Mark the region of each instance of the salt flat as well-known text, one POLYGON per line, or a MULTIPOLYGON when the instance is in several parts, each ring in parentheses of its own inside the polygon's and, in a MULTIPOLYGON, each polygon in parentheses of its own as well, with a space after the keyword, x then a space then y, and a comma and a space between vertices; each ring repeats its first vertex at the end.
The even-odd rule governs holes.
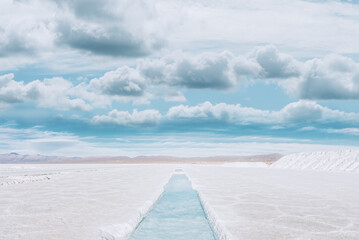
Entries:
POLYGON ((326 240, 331 239, 335 240, 342 239, 359 239, 359 174, 346 172, 342 173, 310 171, 283 170, 259 168, 190 167, 185 169, 188 173, 192 182, 199 191, 203 202, 216 226, 217 230, 222 231, 222 239, 248 239, 252 240, 273 239, 321 239, 326 240))
POLYGON ((0 239, 20 240, 59 239, 123 239, 130 234, 159 196, 175 169, 182 168, 189 177, 194 187, 198 190, 208 216, 222 239, 324 239, 359 239, 359 195, 358 191, 359 173, 311 171, 267 168, 194 165, 94 165, 89 164, 35 165, 22 165, 0 165, 0 239))
POLYGON ((173 167, 167 166, 158 167, 149 165, 145 166, 103 165, 87 165, 0 165, 0 239, 12 240, 21 239, 27 240, 54 239, 89 240, 109 236, 123 236, 134 227, 161 193, 163 187, 170 177, 173 167))

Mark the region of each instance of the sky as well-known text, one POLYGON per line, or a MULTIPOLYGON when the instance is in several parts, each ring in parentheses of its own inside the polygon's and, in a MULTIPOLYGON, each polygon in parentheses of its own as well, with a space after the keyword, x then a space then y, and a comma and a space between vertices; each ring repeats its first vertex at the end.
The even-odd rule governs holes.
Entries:
POLYGON ((75 156, 124 155, 128 156, 149 155, 195 156, 240 155, 359 149, 359 1, 291 0, 205 0, 155 0, 151 1, 139 0, 2 0, 0 11, 0 153, 9 153, 75 156))

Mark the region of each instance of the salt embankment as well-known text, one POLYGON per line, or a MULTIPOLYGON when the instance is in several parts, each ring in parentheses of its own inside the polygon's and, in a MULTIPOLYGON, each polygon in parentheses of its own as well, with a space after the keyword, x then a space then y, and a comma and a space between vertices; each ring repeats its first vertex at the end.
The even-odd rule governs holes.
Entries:
POLYGON ((312 152, 290 154, 281 158, 271 166, 271 168, 286 169, 310 170, 333 171, 342 171, 359 172, 359 151, 349 150, 345 150, 341 151, 314 152, 312 152))

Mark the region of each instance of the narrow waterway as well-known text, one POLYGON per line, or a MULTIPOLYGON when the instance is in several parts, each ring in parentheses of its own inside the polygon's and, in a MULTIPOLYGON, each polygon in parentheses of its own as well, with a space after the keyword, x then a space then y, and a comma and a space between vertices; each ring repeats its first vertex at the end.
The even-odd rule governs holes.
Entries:
POLYGON ((198 194, 192 187, 191 183, 185 174, 174 174, 167 184, 161 197, 155 204, 153 208, 138 226, 130 238, 130 240, 215 240, 216 238, 214 233, 211 228, 198 196, 198 194))

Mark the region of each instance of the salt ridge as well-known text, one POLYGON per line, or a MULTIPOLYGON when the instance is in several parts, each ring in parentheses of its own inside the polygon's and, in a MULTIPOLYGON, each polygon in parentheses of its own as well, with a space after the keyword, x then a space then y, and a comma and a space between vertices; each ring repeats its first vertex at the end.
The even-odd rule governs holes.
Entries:
POLYGON ((312 170, 329 171, 342 171, 359 172, 359 151, 355 150, 345 150, 341 151, 315 152, 297 153, 288 155, 281 158, 271 166, 271 168, 284 169, 312 170))
MULTIPOLYGON (((151 200, 146 201, 144 205, 140 208, 137 214, 137 216, 125 223, 112 225, 110 226, 104 227, 100 229, 100 236, 102 240, 127 240, 132 234, 140 223, 152 209, 156 203, 161 197, 164 191, 164 185, 161 190, 156 192, 157 193, 153 195, 151 200)), ((168 182, 169 181, 169 177, 167 181, 168 182)))
POLYGON ((218 240, 229 240, 230 238, 228 232, 222 223, 222 222, 215 212, 208 203, 206 196, 201 193, 201 189, 199 185, 192 181, 191 177, 186 173, 185 172, 186 175, 190 180, 192 184, 193 189, 196 191, 199 197, 201 204, 209 222, 215 234, 218 238, 218 240))
POLYGON ((8 176, 0 178, 0 186, 4 186, 17 184, 28 183, 33 182, 50 180, 50 177, 49 177, 45 175, 40 175, 28 176, 24 175, 26 176, 8 176))

